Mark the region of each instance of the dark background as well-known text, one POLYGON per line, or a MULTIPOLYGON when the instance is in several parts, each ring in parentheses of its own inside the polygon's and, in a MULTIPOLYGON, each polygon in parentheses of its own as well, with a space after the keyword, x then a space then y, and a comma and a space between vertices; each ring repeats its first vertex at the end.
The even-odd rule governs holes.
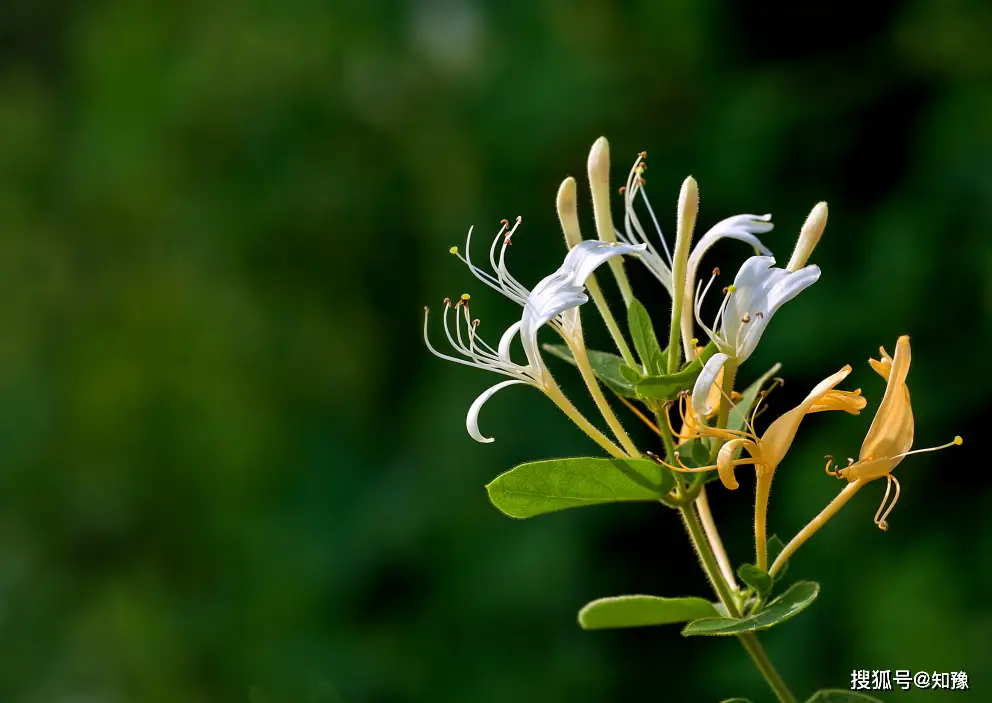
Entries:
MULTIPOLYGON (((904 493, 885 535, 871 524, 883 484, 868 488, 793 559, 790 575, 822 581, 822 598, 808 611, 763 639, 796 693, 849 685, 852 668, 967 671, 972 692, 892 693, 891 701, 988 700, 990 693, 992 502, 982 423, 988 402, 992 245, 992 6, 976 0, 856 3, 509 1, 64 2, 15 0, 0 14, 0 700, 30 702, 244 702, 257 685, 276 703, 340 698, 343 702, 714 701, 736 694, 767 702, 770 696, 733 639, 682 639, 675 628, 584 634, 574 614, 588 599, 621 593, 704 594, 707 589, 674 513, 652 504, 598 508, 515 523, 491 508, 482 485, 520 461, 598 451, 532 388, 504 390, 483 411, 482 428, 498 440, 484 447, 466 436, 463 417, 471 400, 496 378, 429 357, 420 338, 423 306, 468 291, 492 342, 520 309, 480 286, 447 251, 473 224, 487 236, 503 217, 523 216, 509 266, 529 286, 558 266, 565 251, 552 204, 562 177, 579 177, 584 231, 593 232, 583 170, 589 145, 602 134, 611 140, 617 186, 639 150, 649 151, 649 191, 670 234, 680 181, 691 172, 701 186, 700 228, 737 212, 773 212, 778 227, 763 239, 785 261, 809 207, 829 200, 830 225, 812 260, 823 268, 822 280, 779 314, 741 376, 748 382, 779 360, 789 383, 770 402, 780 412, 846 362, 871 403, 861 418, 819 416, 809 420, 774 484, 770 529, 790 538, 839 488, 822 473, 822 454, 855 455, 883 390, 864 360, 902 333, 912 335, 917 447, 943 443, 960 432, 966 447, 908 459, 898 470, 904 493)), ((742 471, 740 492, 710 492, 733 558, 749 560, 752 480, 742 471)), ((663 329, 668 299, 642 270, 634 267, 636 289, 663 329)), ((735 270, 747 248, 728 242, 706 260, 735 270)), ((586 326, 591 347, 607 343, 589 309, 586 326)), ((554 366, 567 391, 581 390, 564 367, 554 366)))

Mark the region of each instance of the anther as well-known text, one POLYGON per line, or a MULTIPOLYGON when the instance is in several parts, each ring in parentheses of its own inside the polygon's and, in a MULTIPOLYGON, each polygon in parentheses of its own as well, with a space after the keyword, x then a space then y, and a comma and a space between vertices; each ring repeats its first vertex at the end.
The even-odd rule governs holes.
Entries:
POLYGON ((456 246, 451 246, 453 247, 449 248, 449 253, 453 255, 457 255, 458 253, 458 247, 456 246))
POLYGON ((625 191, 626 189, 626 185, 619 187, 618 193, 622 195, 625 191))
POLYGON ((959 446, 963 444, 963 438, 959 435, 954 437, 953 442, 954 444, 959 446))
POLYGON ((751 319, 750 313, 746 313, 741 319, 742 324, 743 323, 748 323, 752 320, 751 319))
POLYGON ((509 227, 509 221, 505 218, 500 220, 500 224, 504 227, 509 227))
POLYGON ((428 306, 424 306, 424 309, 425 313, 429 313, 429 308, 428 306))
POLYGON ((758 319, 760 319, 764 317, 763 313, 759 311, 755 313, 755 317, 758 319))
POLYGON ((447 297, 445 299, 444 297, 443 304, 446 306, 450 306, 451 304, 451 299, 447 297))
POLYGON ((466 302, 470 300, 471 297, 470 294, 465 293, 467 294, 462 294, 461 298, 461 302, 462 301, 466 302))
POLYGON ((639 157, 642 159, 646 159, 647 157, 647 153, 646 151, 642 151, 639 153, 639 157))
POLYGON ((474 326, 478 326, 480 323, 480 319, 476 318, 477 319, 472 320, 472 325, 474 326))
POLYGON ((720 271, 719 267, 714 267, 712 271, 712 275, 715 276, 716 276, 720 275, 720 271))

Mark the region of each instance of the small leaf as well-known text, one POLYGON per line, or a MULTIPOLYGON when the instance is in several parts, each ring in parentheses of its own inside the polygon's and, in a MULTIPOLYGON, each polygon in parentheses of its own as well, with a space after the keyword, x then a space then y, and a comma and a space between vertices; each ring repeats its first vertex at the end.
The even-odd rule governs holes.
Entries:
MULTIPOLYGON (((633 382, 628 380, 621 371, 621 367, 626 365, 622 358, 611 353, 592 350, 587 350, 587 355, 591 366, 597 377, 609 388, 620 395, 629 398, 637 398, 633 382)), ((543 344, 542 348, 551 354, 575 366, 575 361, 567 346, 556 344, 543 344)))
POLYGON ((819 592, 819 584, 807 581, 801 581, 795 583, 783 594, 771 602, 761 611, 745 618, 706 618, 690 622, 681 633, 686 636, 699 635, 736 635, 741 633, 768 629, 794 616, 812 604, 819 592))
MULTIPOLYGON (((773 564, 786 545, 774 534, 768 539, 767 546, 767 560, 769 564, 773 564)), ((776 578, 781 580, 788 568, 788 561, 786 561, 779 570, 776 578)))
POLYGON ((869 696, 851 691, 836 689, 826 689, 816 692, 806 703, 883 703, 879 699, 869 696))
POLYGON ((490 499, 497 508, 511 517, 524 518, 574 507, 617 502, 658 500, 674 488, 675 480, 670 471, 651 460, 639 459, 567 458, 525 463, 505 472, 486 486, 490 499))
POLYGON ((619 370, 621 376, 632 385, 636 384, 642 377, 641 373, 637 370, 632 368, 625 363, 620 363, 619 370))
POLYGON ((758 596, 762 598, 770 592, 773 584, 773 577, 765 571, 754 565, 750 564, 744 564, 738 568, 737 574, 745 584, 754 589, 758 596))
POLYGON ((679 393, 692 388, 704 364, 716 351, 715 345, 711 342, 699 357, 685 366, 679 372, 669 375, 649 375, 636 384, 637 395, 642 398, 657 400, 665 402, 675 399, 679 393))
POLYGON ((686 622, 707 617, 715 617, 720 615, 713 604, 706 600, 696 597, 670 598, 642 595, 627 595, 598 599, 589 603, 580 610, 578 617, 581 627, 587 630, 613 628, 622 628, 663 625, 686 622))
POLYGON ((666 358, 660 346, 650 317, 645 307, 635 299, 631 299, 627 309, 628 321, 628 327, 638 356, 648 375, 656 375, 663 374, 666 366, 666 358))

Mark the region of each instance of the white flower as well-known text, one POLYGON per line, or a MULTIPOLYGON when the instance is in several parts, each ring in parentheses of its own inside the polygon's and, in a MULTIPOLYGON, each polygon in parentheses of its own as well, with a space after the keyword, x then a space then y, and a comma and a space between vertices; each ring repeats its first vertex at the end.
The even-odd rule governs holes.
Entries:
POLYGON ((718 376, 721 369, 729 357, 724 353, 715 353, 706 363, 697 378, 691 396, 693 409, 698 417, 706 418, 714 411, 710 401, 711 390, 718 376))
MULTIPOLYGON (((619 240, 629 244, 646 244, 647 250, 640 259, 671 295, 673 295, 672 267, 672 256, 652 207, 647 197, 642 173, 646 167, 643 161, 646 154, 641 152, 631 170, 626 184, 623 189, 625 208, 624 233, 616 229, 616 235, 619 240), (639 194, 644 204, 663 248, 664 259, 651 243, 635 211, 635 201, 639 194)), ((687 270, 687 281, 694 281, 702 256, 719 240, 725 238, 740 240, 751 245, 761 254, 768 255, 772 254, 755 235, 772 230, 771 215, 740 214, 726 219, 716 224, 699 239, 689 256, 687 270)))
POLYGON ((568 252, 561 267, 541 281, 530 292, 509 274, 505 266, 505 250, 520 219, 511 230, 506 220, 489 250, 493 273, 482 270, 470 261, 470 230, 464 258, 453 247, 451 251, 468 265, 473 274, 488 285, 523 306, 522 317, 505 331, 495 349, 479 337, 475 329, 479 322, 470 318, 467 295, 453 305, 446 298, 444 320, 445 332, 449 342, 465 358, 459 358, 438 352, 430 343, 427 332, 427 317, 425 313, 424 334, 425 342, 432 353, 446 360, 495 372, 511 378, 487 389, 471 405, 466 418, 467 431, 476 441, 487 443, 494 440, 483 436, 478 427, 478 416, 484 403, 502 388, 521 383, 531 385, 547 393, 561 394, 542 360, 537 339, 539 329, 546 324, 552 325, 568 343, 581 343, 578 322, 578 307, 589 300, 583 284, 596 268, 613 257, 641 252, 646 247, 591 241, 580 242, 568 252), (514 363, 510 356, 510 345, 518 334, 527 360, 525 365, 514 363), (456 313, 453 334, 447 314, 453 307, 456 313), (504 241, 497 262, 496 247, 501 237, 504 241))
POLYGON ((820 269, 813 264, 794 272, 774 267, 775 259, 769 256, 753 256, 746 260, 739 271, 732 286, 727 287, 725 297, 718 311, 712 327, 707 327, 700 318, 701 305, 715 277, 711 277, 704 290, 696 295, 695 314, 697 321, 716 345, 719 351, 735 359, 738 364, 743 363, 753 352, 772 317, 782 305, 793 298, 820 278, 820 269))

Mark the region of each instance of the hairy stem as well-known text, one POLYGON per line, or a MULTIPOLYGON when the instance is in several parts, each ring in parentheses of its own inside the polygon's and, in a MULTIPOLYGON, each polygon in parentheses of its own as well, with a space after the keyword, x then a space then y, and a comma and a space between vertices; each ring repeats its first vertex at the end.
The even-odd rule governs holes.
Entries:
POLYGON ((860 479, 850 483, 808 524, 785 546, 772 565, 769 572, 773 577, 781 569, 794 552, 824 525, 835 513, 839 511, 862 486, 863 482, 860 479))

